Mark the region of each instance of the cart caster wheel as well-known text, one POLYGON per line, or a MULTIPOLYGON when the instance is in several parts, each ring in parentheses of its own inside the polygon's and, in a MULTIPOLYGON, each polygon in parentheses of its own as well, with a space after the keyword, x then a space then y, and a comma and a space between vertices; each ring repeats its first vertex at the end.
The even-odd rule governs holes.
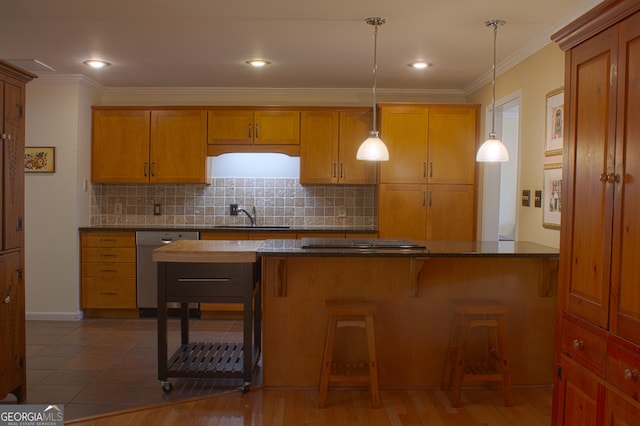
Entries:
POLYGON ((241 386, 241 390, 243 394, 244 394, 248 393, 251 384, 248 382, 246 383, 245 383, 241 386))
POLYGON ((172 391, 173 387, 172 383, 168 382, 163 382, 161 383, 163 391, 166 393, 168 393, 172 391))

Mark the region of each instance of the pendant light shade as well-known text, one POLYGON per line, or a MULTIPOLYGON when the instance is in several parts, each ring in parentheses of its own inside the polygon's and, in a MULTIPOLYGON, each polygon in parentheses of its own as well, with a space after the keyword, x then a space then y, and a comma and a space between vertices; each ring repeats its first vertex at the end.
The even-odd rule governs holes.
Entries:
POLYGON ((377 55, 377 33, 378 27, 386 22, 384 18, 376 17, 370 17, 365 20, 366 23, 374 26, 374 53, 373 76, 373 127, 368 137, 360 146, 356 155, 356 160, 377 161, 389 161, 389 153, 387 148, 383 141, 379 138, 379 133, 376 129, 376 99, 377 55))
POLYGON ((499 27, 505 24, 505 21, 501 20, 491 20, 484 23, 489 27, 493 27, 494 34, 493 55, 493 67, 492 71, 493 75, 492 80, 492 129, 487 140, 481 145, 477 153, 476 158, 476 162, 505 162, 509 160, 509 156, 508 151, 504 144, 498 139, 495 130, 495 98, 496 70, 496 51, 497 31, 499 27))

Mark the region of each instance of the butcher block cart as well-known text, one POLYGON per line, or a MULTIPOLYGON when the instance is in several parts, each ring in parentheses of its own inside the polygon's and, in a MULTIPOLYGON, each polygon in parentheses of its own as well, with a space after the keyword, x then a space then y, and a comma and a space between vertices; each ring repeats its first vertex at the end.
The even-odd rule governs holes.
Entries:
POLYGON ((256 253, 261 241, 225 241, 179 240, 153 251, 153 259, 158 265, 158 335, 158 378, 165 392, 171 392, 173 385, 167 380, 171 377, 190 378, 243 378, 242 392, 247 392, 252 382, 254 368, 260 355, 261 345, 261 312, 260 259, 256 253), (243 303, 243 342, 190 342, 188 305, 195 302, 204 303, 243 303), (180 302, 181 344, 169 358, 167 338, 167 305, 172 302, 180 302))

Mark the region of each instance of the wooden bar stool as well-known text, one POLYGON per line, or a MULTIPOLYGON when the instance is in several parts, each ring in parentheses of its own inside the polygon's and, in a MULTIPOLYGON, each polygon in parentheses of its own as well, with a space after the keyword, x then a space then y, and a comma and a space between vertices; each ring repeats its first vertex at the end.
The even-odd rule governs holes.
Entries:
POLYGON ((454 408, 460 405, 461 388, 463 384, 471 382, 479 383, 486 382, 493 384, 503 382, 505 406, 512 406, 511 386, 504 316, 508 312, 505 307, 492 302, 480 303, 470 303, 454 303, 453 308, 454 314, 441 388, 447 391, 451 391, 451 404, 454 408), (487 360, 472 362, 467 359, 467 346, 470 330, 478 327, 487 328, 488 348, 487 360))
POLYGON ((320 378, 318 404, 319 408, 324 408, 326 404, 326 399, 329 386, 335 384, 368 383, 372 401, 372 406, 376 408, 380 407, 380 402, 378 382, 377 362, 375 344, 374 322, 373 318, 377 311, 377 307, 373 304, 362 302, 326 301, 326 307, 328 319, 327 333, 320 378), (368 360, 366 364, 354 365, 338 366, 333 363, 334 342, 337 328, 354 327, 363 328, 366 333, 368 360))

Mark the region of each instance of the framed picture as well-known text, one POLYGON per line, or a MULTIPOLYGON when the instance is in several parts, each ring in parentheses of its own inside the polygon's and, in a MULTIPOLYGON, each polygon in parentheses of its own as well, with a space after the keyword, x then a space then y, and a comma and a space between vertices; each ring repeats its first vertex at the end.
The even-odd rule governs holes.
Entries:
POLYGON ((563 87, 550 92, 546 96, 545 132, 545 156, 552 156, 562 154, 564 123, 564 98, 563 87))
POLYGON ((55 173, 55 147, 25 147, 24 167, 24 171, 30 173, 55 173))
POLYGON ((544 165, 543 200, 542 204, 543 210, 543 227, 547 228, 560 229, 560 224, 562 201, 562 163, 556 163, 554 164, 548 164, 544 165))

